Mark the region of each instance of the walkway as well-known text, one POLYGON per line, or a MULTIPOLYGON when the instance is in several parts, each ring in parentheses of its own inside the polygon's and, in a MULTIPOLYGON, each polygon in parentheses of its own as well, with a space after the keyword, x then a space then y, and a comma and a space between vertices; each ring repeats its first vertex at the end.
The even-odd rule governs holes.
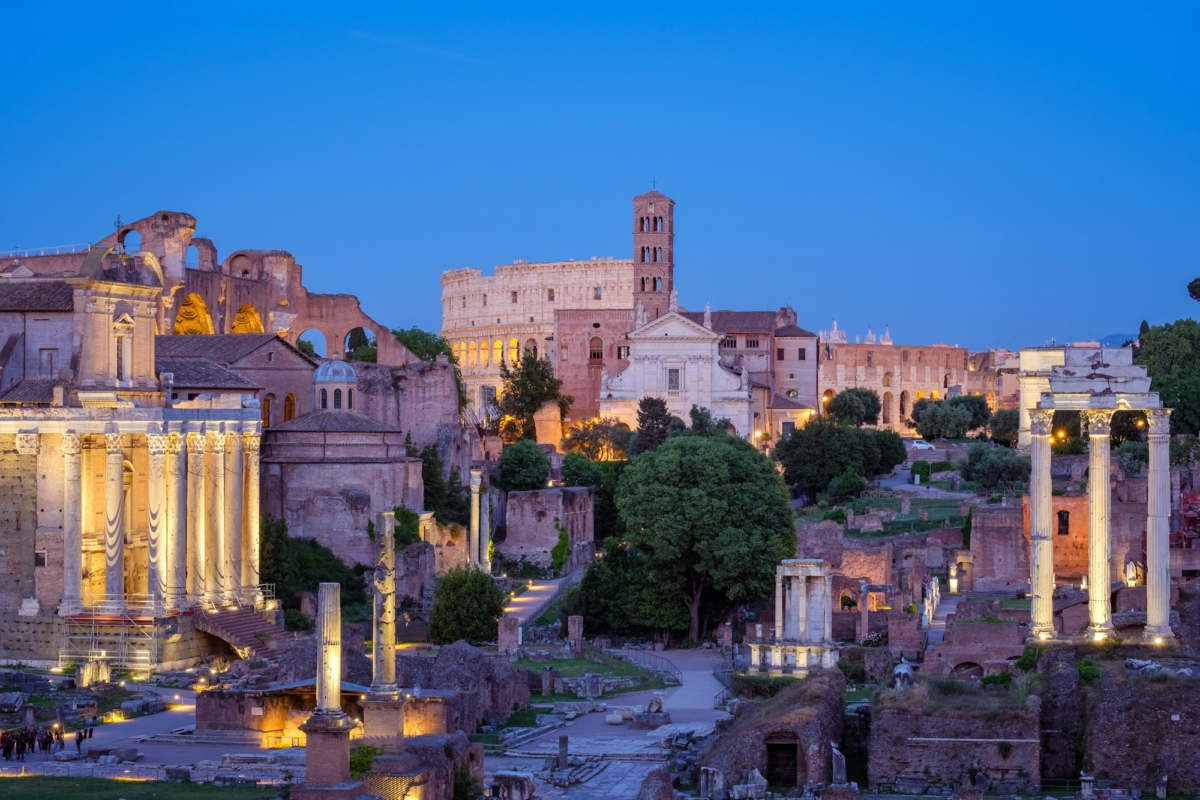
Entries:
POLYGON ((534 623, 545 611, 560 588, 564 583, 573 581, 571 576, 550 580, 535 580, 531 582, 532 586, 519 595, 509 601, 504 610, 505 616, 516 616, 520 621, 521 627, 534 623))
POLYGON ((957 596, 947 595, 942 595, 937 609, 928 630, 928 639, 927 650, 932 650, 935 644, 940 643, 944 640, 947 619, 948 615, 954 613, 961 598, 957 596))

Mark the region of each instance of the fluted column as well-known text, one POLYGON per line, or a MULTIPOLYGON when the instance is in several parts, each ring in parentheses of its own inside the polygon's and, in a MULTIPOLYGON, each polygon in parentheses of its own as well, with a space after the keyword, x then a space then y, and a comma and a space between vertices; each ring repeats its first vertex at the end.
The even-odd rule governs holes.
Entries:
POLYGON ((121 433, 110 432, 105 434, 106 456, 105 487, 105 605, 108 610, 122 610, 124 606, 124 456, 121 433))
POLYGON ((340 685, 341 679, 341 631, 340 608, 340 584, 336 583, 319 583, 317 628, 318 640, 318 654, 316 713, 342 714, 340 685))
POLYGON ((190 602, 194 605, 201 602, 206 592, 206 561, 210 555, 207 549, 205 503, 206 499, 205 482, 205 455, 206 435, 201 432, 189 432, 186 439, 187 447, 187 591, 190 602))
POLYGON ((810 638, 808 628, 809 582, 807 576, 803 575, 793 578, 792 602, 794 606, 791 612, 790 616, 795 619, 795 637, 799 642, 810 638))
POLYGON ((149 456, 149 473, 147 479, 148 530, 147 585, 152 613, 157 616, 161 613, 165 594, 165 582, 167 571, 167 553, 169 549, 169 538, 166 533, 167 501, 168 496, 166 463, 167 435, 160 433, 147 433, 147 441, 149 456))
POLYGON ((1053 618, 1053 595, 1055 584, 1052 519, 1051 439, 1053 410, 1036 409, 1031 412, 1031 446, 1032 468, 1030 495, 1031 509, 1031 574, 1032 616, 1030 635, 1042 639, 1053 638, 1055 634, 1053 618))
POLYGON ((823 597, 824 621, 823 642, 832 642, 832 602, 831 597, 832 575, 826 574, 823 581, 823 597))
POLYGON ((395 553, 395 517, 392 511, 377 513, 376 528, 375 562, 372 582, 374 599, 373 662, 373 680, 370 691, 375 695, 392 695, 396 694, 395 647, 396 632, 395 619, 396 564, 395 553))
POLYGON ((225 461, 224 506, 225 510, 224 529, 224 559, 225 593, 229 599, 242 593, 243 523, 243 495, 244 487, 243 464, 243 445, 241 433, 225 433, 225 461))
POLYGON ((58 613, 65 615, 76 614, 82 610, 81 586, 82 570, 82 497, 81 474, 81 436, 73 431, 62 434, 61 447, 64 460, 64 518, 63 575, 64 583, 62 604, 58 613))
POLYGON ((482 471, 478 469, 471 469, 469 478, 470 496, 470 526, 468 540, 468 564, 473 565, 478 564, 478 551, 480 538, 479 534, 480 512, 480 489, 482 481, 482 471))
POLYGON ((775 640, 777 642, 784 637, 784 574, 780 571, 775 571, 775 640))
POLYGON ((226 559, 224 530, 225 524, 224 495, 225 471, 225 436, 219 433, 213 433, 208 435, 205 477, 205 488, 207 517, 206 524, 206 597, 213 602, 221 602, 228 599, 225 566, 226 559))
POLYGON ((1169 622, 1170 583, 1169 564, 1170 465, 1169 460, 1169 409, 1155 409, 1146 412, 1149 432, 1148 513, 1146 531, 1146 574, 1147 622, 1144 632, 1145 640, 1156 642, 1174 637, 1169 622))
POLYGON ((260 434, 256 431, 242 434, 243 444, 243 492, 242 496, 243 510, 242 566, 241 573, 243 592, 247 599, 255 603, 259 600, 260 569, 260 434))
POLYGON ((167 549, 165 602, 168 609, 180 609, 186 607, 187 563, 188 552, 187 539, 187 486, 185 459, 182 454, 183 437, 178 433, 169 433, 167 437, 166 460, 167 496, 166 529, 167 549))
POLYGON ((1088 411, 1089 453, 1088 501, 1089 516, 1088 569, 1089 637, 1099 641, 1112 633, 1110 602, 1111 577, 1110 572, 1110 504, 1111 500, 1110 479, 1110 451, 1112 410, 1088 411))

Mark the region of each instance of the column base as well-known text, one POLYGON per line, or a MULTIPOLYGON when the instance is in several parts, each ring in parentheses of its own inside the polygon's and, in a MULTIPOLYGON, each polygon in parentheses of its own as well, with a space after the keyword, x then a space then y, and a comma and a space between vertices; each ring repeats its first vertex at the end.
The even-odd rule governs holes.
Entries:
POLYGON ((1058 638, 1056 630, 1052 627, 1039 626, 1035 626, 1030 628, 1027 640, 1032 643, 1039 642, 1051 641, 1058 638))
POLYGON ((60 616, 71 616, 83 613, 84 609, 81 599, 76 598, 64 599, 58 608, 57 613, 60 616))
POLYGON ((1085 633, 1089 641, 1100 642, 1112 637, 1115 631, 1111 624, 1108 622, 1090 626, 1085 633))
POLYGON ((1143 641, 1155 644, 1163 644, 1174 643, 1175 639, 1174 634, 1169 625, 1165 626, 1151 626, 1147 625, 1143 632, 1143 641))

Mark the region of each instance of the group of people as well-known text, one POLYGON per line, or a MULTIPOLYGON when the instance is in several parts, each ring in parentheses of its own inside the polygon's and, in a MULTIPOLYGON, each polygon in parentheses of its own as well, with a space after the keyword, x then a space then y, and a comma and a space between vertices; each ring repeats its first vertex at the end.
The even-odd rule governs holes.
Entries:
MULTIPOLYGON (((46 728, 30 727, 0 733, 0 751, 5 761, 24 761, 27 754, 31 755, 40 751, 45 759, 49 759, 50 755, 67 747, 65 734, 60 728, 46 728)), ((93 728, 76 730, 75 737, 76 752, 82 752, 82 744, 85 739, 91 738, 93 728)))

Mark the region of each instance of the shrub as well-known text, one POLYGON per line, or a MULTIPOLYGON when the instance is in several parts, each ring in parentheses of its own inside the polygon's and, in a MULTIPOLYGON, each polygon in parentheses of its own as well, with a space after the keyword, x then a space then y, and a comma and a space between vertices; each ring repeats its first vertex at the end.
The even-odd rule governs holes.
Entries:
POLYGON ((523 439, 505 447, 499 459, 499 475, 496 484, 506 492, 535 490, 545 488, 550 472, 550 460, 534 441, 523 439))
POLYGON ((846 524, 847 520, 847 517, 844 509, 838 508, 837 508, 824 512, 822 519, 835 521, 841 524, 846 524))
POLYGON ((987 685, 1007 685, 1011 683, 1013 678, 1013 674, 1007 671, 1003 671, 982 677, 982 684, 987 685))
POLYGON ((378 754, 375 748, 371 745, 360 745, 351 752, 349 762, 351 777, 357 778, 370 771, 374 758, 378 754))
POLYGON ((1139 475, 1147 462, 1149 456, 1147 443, 1139 441, 1126 441, 1117 446, 1116 453, 1119 465, 1128 477, 1135 477, 1139 475))
POLYGON ((905 612, 910 613, 917 613, 917 605, 915 602, 911 602, 904 608, 905 612))
POLYGON ((844 472, 833 480, 829 485, 828 490, 835 500, 843 501, 858 497, 865 487, 865 481, 853 468, 847 468, 844 472))
POLYGON ((857 607, 857 601, 852 597, 847 595, 841 597, 840 604, 843 609, 853 608, 857 607))
POLYGON ((483 797, 483 790, 481 782, 472 775, 468 767, 463 766, 456 769, 454 779, 453 792, 450 800, 477 800, 483 797))
POLYGON ((861 663, 851 663, 839 659, 836 666, 842 671, 848 683, 866 683, 866 678, 865 665, 861 663))
POLYGON ((473 644, 495 642, 498 631, 498 621, 504 609, 504 594, 489 575, 477 569, 455 568, 439 580, 434 596, 428 628, 429 640, 435 644, 449 644, 461 639, 473 644))
POLYGON ((570 556, 570 546, 569 537, 567 529, 560 524, 556 517, 555 526, 559 534, 557 542, 551 550, 551 566, 555 573, 560 573, 570 556))
POLYGON ((917 460, 912 463, 911 473, 914 477, 919 476, 922 482, 928 482, 931 472, 931 465, 926 460, 917 460))
POLYGON ((937 473, 957 470, 958 466, 957 462, 950 461, 934 462, 930 464, 930 469, 931 473, 937 473))
POLYGON ((1036 668, 1038 660, 1044 651, 1043 647, 1032 645, 1027 645, 1022 654, 1015 663, 1016 668, 1023 671, 1030 671, 1036 668))
POLYGON ((965 480, 977 482, 990 491, 998 485, 1028 480, 1030 473, 1030 461, 1013 450, 1001 447, 992 447, 984 443, 978 442, 969 447, 967 458, 961 465, 962 476, 965 480))
POLYGON ((285 621, 285 630, 305 632, 314 630, 315 626, 315 619, 297 609, 285 609, 284 613, 285 621))
POLYGON ((409 545, 420 541, 419 522, 419 514, 401 506, 397 506, 393 509, 395 516, 394 539, 396 551, 409 545))
POLYGON ((882 647, 888 645, 888 636, 887 631, 878 631, 880 632, 870 633, 859 640, 859 644, 864 647, 882 647))
POLYGON ((735 696, 745 698, 767 698, 772 697, 792 685, 795 679, 788 677, 768 677, 745 675, 732 675, 730 690, 735 696))
POLYGON ((1083 658, 1076 661, 1076 668, 1079 674, 1080 679, 1088 683, 1093 683, 1100 677, 1100 670, 1098 665, 1090 659, 1083 658))

